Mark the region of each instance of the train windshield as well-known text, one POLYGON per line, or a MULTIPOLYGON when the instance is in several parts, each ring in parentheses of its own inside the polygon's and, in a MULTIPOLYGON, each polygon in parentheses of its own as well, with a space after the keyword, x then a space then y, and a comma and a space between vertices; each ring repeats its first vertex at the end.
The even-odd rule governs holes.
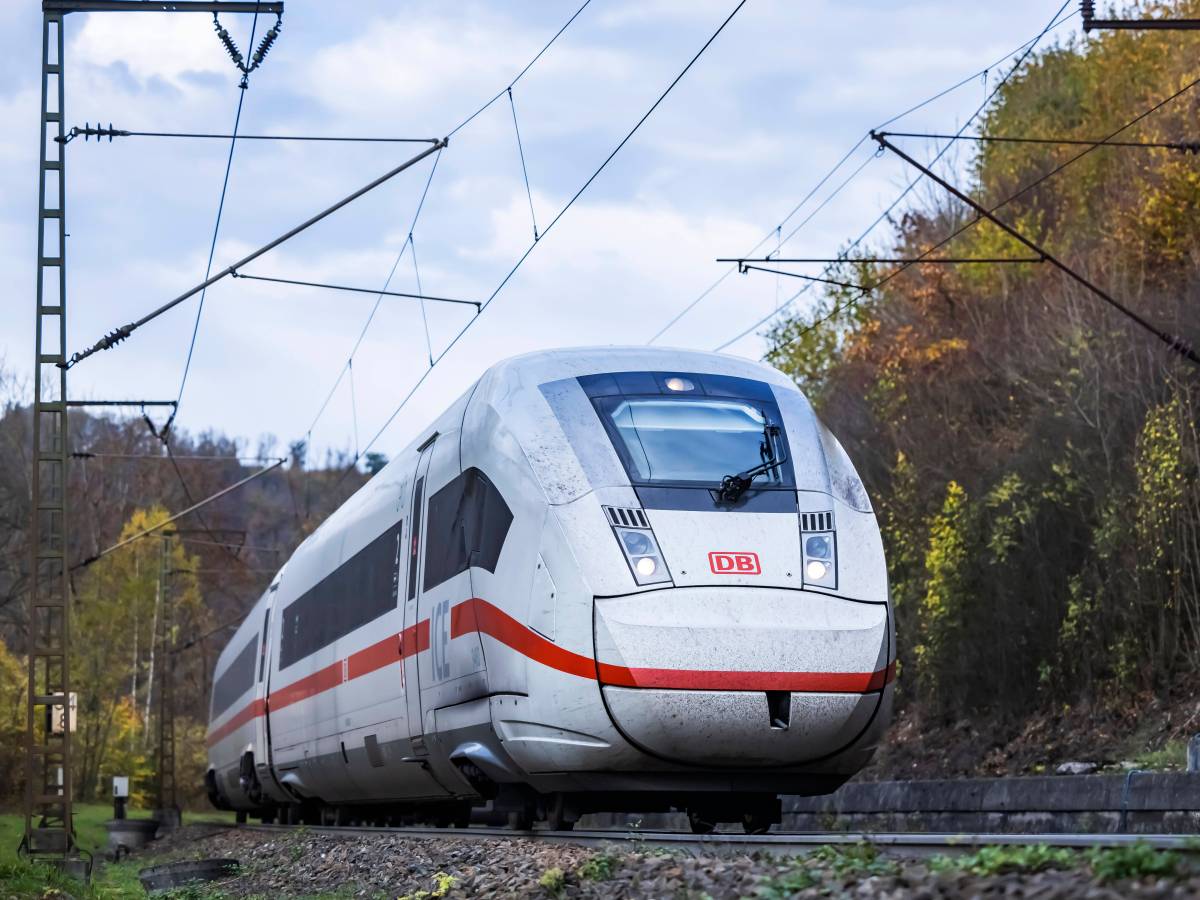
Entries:
MULTIPOLYGON (((780 421, 774 405, 754 400, 722 399, 709 397, 667 398, 612 397, 601 400, 598 405, 608 418, 609 430, 616 438, 617 448, 634 483, 703 483, 709 486, 721 483, 723 476, 755 468, 782 450, 774 444, 779 438, 770 433, 769 426, 780 421)), ((755 487, 781 486, 788 470, 780 466, 756 481, 755 487)))

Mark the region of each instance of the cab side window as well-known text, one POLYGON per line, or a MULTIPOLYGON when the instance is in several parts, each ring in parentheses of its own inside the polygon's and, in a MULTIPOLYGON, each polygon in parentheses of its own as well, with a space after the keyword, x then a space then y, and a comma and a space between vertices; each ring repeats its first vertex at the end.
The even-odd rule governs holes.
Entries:
POLYGON ((486 475, 477 468, 469 468, 429 497, 429 503, 423 588, 428 590, 472 567, 478 567, 494 573, 513 518, 511 511, 499 491, 486 475))

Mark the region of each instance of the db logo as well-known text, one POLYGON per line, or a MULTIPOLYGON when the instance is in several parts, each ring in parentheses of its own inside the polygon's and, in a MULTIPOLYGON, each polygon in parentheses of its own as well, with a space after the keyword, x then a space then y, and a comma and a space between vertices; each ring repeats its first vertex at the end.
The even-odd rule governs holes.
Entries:
POLYGON ((708 557, 711 571, 715 574, 757 575, 762 573, 758 555, 753 552, 715 552, 709 552, 708 557))

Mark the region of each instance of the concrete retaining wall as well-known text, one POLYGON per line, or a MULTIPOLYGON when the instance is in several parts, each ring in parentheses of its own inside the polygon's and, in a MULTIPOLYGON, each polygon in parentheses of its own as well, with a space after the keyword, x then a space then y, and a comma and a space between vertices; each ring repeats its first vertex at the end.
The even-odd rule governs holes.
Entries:
MULTIPOLYGON (((1050 776, 891 782, 851 782, 827 797, 784 797, 782 831, 806 831, 1065 833, 1200 833, 1200 774, 1135 772, 1128 775, 1050 776)), ((682 814, 588 815, 579 827, 631 827, 645 829, 687 829, 687 820, 682 814)))

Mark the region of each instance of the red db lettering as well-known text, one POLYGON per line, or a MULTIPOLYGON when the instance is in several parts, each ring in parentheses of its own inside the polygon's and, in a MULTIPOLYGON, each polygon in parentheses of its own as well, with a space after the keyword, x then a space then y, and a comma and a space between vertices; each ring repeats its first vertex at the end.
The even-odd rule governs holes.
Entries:
POLYGON ((759 558, 755 552, 725 552, 713 551, 708 554, 710 569, 714 574, 730 574, 753 575, 761 574, 761 567, 759 558))

